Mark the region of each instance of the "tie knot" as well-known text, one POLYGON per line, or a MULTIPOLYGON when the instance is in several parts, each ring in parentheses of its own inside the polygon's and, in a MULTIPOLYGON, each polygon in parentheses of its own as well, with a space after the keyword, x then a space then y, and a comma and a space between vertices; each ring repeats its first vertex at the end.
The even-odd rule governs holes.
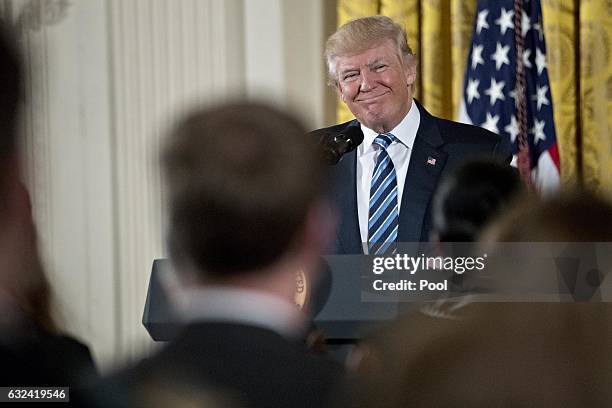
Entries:
POLYGON ((395 136, 390 133, 386 133, 384 134, 380 134, 375 138, 374 143, 380 146, 384 149, 387 149, 390 144, 394 141, 395 141, 395 136))

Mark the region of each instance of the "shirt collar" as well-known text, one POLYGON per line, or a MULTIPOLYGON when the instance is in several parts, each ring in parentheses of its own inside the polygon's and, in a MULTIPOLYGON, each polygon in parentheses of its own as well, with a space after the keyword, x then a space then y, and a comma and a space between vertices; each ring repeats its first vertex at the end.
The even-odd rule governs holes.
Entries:
MULTIPOLYGON (((393 134, 397 140, 410 149, 412 149, 418 129, 420 121, 420 112, 413 99, 409 111, 399 124, 393 129, 389 133, 393 134)), ((380 134, 360 123, 360 125, 364 135, 364 140, 360 147, 362 148, 360 152, 362 153, 371 147, 375 139, 380 134)))
POLYGON ((208 287, 192 288, 183 290, 178 304, 180 316, 184 322, 211 321, 220 321, 262 327, 276 332, 287 338, 296 338, 301 335, 306 327, 306 322, 305 318, 295 305, 284 299, 262 291, 226 286, 212 286, 208 287))

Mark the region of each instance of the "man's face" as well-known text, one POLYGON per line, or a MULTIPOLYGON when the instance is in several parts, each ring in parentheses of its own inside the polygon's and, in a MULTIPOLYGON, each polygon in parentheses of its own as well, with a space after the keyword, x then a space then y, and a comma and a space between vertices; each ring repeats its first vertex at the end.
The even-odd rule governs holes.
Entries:
POLYGON ((416 77, 415 67, 403 62, 392 40, 388 39, 379 45, 357 54, 341 56, 336 58, 336 69, 338 89, 342 99, 358 120, 367 127, 381 133, 388 132, 398 125, 410 109, 412 94, 411 86, 414 82, 416 77))

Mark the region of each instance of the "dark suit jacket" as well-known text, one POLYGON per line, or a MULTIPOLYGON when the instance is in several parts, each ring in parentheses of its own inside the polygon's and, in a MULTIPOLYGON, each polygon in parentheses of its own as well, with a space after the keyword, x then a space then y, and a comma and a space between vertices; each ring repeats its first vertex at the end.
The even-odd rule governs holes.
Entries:
POLYGON ((241 407, 321 407, 330 396, 330 391, 342 374, 339 366, 307 351, 301 342, 290 342, 275 332, 257 327, 237 324, 208 322, 188 325, 183 332, 156 355, 135 367, 112 378, 97 389, 97 406, 149 406, 143 399, 151 390, 166 388, 187 395, 185 389, 193 389, 237 398, 241 407))
POLYGON ((68 336, 49 333, 43 330, 37 330, 24 337, 14 337, 0 344, 0 386, 25 387, 69 387, 68 396, 69 402, 44 402, 44 406, 58 407, 87 406, 77 402, 81 396, 81 392, 88 384, 98 379, 97 371, 88 347, 80 342, 68 336))
POLYGON ((2 364, 2 370, 0 370, 0 386, 45 386, 70 387, 71 391, 87 382, 95 380, 97 373, 91 354, 87 346, 68 336, 52 334, 44 331, 39 331, 34 335, 22 338, 16 338, 4 343, 0 344, 0 360, 2 364))
MULTIPOLYGON (((432 197, 441 177, 466 160, 482 157, 495 158, 509 163, 512 156, 510 143, 506 139, 482 128, 441 119, 431 115, 417 101, 416 105, 420 112, 420 123, 411 155, 400 208, 398 238, 398 242, 412 242, 429 241, 429 234, 431 227, 431 207, 432 197)), ((362 249, 358 218, 356 180, 356 151, 352 151, 344 156, 336 166, 330 167, 330 196, 339 213, 339 221, 337 237, 330 254, 361 254, 362 249)), ((339 132, 355 121, 350 121, 339 125, 316 130, 312 134, 319 137, 328 132, 339 132)))

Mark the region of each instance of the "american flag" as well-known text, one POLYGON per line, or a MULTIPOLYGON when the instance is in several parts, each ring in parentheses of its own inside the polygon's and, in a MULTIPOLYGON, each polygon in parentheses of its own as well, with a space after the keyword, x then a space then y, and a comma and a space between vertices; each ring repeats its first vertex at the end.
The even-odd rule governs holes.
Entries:
POLYGON ((460 106, 459 118, 462 122, 474 124, 509 138, 513 145, 514 159, 512 164, 517 165, 517 156, 523 145, 521 158, 529 161, 519 160, 519 169, 523 167, 523 175, 541 192, 545 193, 558 189, 560 181, 560 164, 553 118, 553 108, 546 61, 546 51, 543 28, 540 0, 479 0, 473 37, 467 63, 463 95, 460 106), (517 54, 521 52, 521 60, 517 62, 517 54), (520 27, 520 35, 514 29, 520 27), (521 94, 521 83, 524 90, 521 94))

